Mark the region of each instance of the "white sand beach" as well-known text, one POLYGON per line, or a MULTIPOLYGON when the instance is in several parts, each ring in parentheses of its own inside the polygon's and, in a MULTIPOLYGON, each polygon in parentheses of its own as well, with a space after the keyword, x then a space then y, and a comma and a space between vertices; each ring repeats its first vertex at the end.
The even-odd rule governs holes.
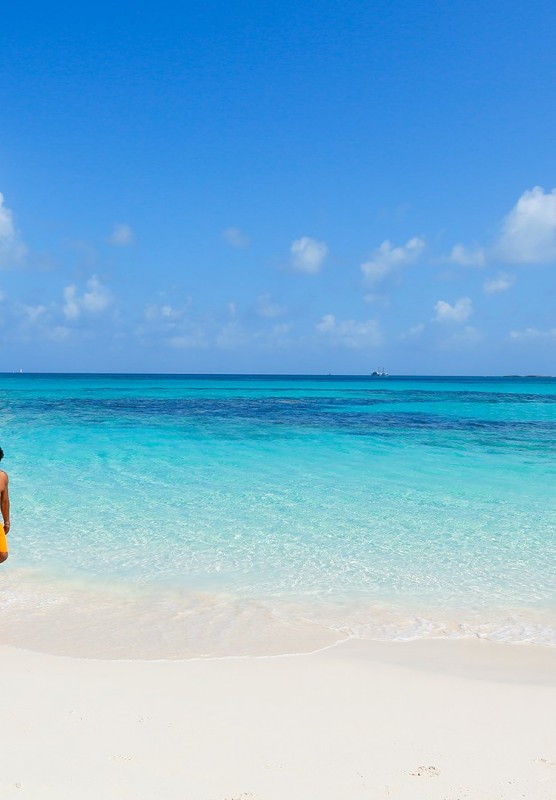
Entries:
POLYGON ((0 659, 2 680, 0 797, 37 799, 122 800, 280 800, 291 799, 378 800, 385 797, 418 800, 518 800, 553 800, 556 796, 556 649, 527 645, 503 645, 480 640, 389 643, 350 641, 310 655, 182 661, 101 661, 50 656, 3 646, 0 659))

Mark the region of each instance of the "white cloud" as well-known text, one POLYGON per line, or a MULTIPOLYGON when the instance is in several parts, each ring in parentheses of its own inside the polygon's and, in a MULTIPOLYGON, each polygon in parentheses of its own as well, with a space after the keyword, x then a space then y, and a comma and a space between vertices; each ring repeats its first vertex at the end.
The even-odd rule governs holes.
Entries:
POLYGON ((539 185, 524 192, 500 224, 500 233, 492 244, 484 247, 476 245, 469 247, 463 244, 456 244, 447 258, 450 262, 463 266, 476 266, 481 267, 493 262, 505 262, 509 264, 538 264, 556 262, 556 188, 546 192, 539 185))
POLYGON ((412 237, 405 245, 394 247, 389 240, 385 240, 380 246, 372 255, 369 261, 361 264, 361 269, 366 281, 369 285, 373 285, 379 282, 396 269, 417 260, 423 251, 425 246, 425 240, 421 237, 412 237))
POLYGON ((80 314, 80 308, 77 299, 77 288, 74 284, 63 288, 63 296, 64 300, 63 313, 67 319, 77 319, 80 314))
POLYGON ((113 301, 113 297, 109 290, 99 281, 95 274, 88 280, 86 285, 87 289, 80 297, 76 285, 70 285, 64 288, 63 293, 64 302, 63 309, 63 313, 68 320, 75 320, 79 318, 82 311, 92 314, 102 313, 113 301))
POLYGON ((448 259, 450 262, 463 266, 474 266, 481 267, 486 265, 487 261, 487 256, 484 248, 476 246, 472 248, 466 246, 462 244, 457 244, 453 247, 448 259))
POLYGON ((540 339, 556 338, 556 327, 545 331, 533 327, 529 327, 523 330, 515 330, 510 332, 509 336, 511 340, 518 341, 528 341, 540 339))
POLYGON ((463 297, 458 300, 452 305, 443 300, 439 300, 435 305, 436 316, 433 320, 440 322, 448 321, 453 322, 462 322, 469 318, 473 312, 472 303, 471 299, 467 297, 463 297))
POLYGON ((256 303, 256 311, 259 316, 270 319, 282 316, 286 313, 286 307, 273 302, 270 293, 266 293, 258 296, 256 303))
POLYGON ((4 205, 4 197, 2 193, 0 193, 0 243, 9 242, 15 235, 15 230, 13 222, 13 216, 11 210, 4 205))
POLYGON ((85 310, 91 313, 98 313, 103 311, 112 303, 113 299, 112 295, 108 289, 102 285, 96 276, 92 276, 87 282, 88 291, 83 294, 82 301, 82 305, 85 310))
POLYGON ((372 319, 360 322, 353 320, 337 320, 334 314, 325 314, 316 326, 317 333, 326 338, 333 344, 351 348, 376 347, 382 344, 383 339, 378 322, 372 319))
POLYGON ((303 272, 315 274, 319 272, 328 252, 328 247, 325 242, 320 242, 310 237, 305 236, 292 242, 290 249, 291 257, 291 263, 294 269, 303 272))
POLYGON ((22 259, 26 252, 26 247, 19 237, 15 227, 11 210, 4 205, 4 196, 0 192, 0 265, 4 264, 17 263, 22 259))
POLYGON ((546 194, 541 187, 537 186, 532 189, 524 192, 503 222, 501 235, 495 248, 495 254, 506 262, 529 264, 556 261, 556 188, 546 194))
POLYGON ((238 227, 227 227, 222 233, 224 240, 231 246, 237 249, 242 249, 248 247, 250 243, 249 237, 242 232, 238 227))
POLYGON ((488 294, 500 293, 508 290, 515 283, 515 276, 503 272, 499 272, 495 277, 484 282, 483 287, 484 292, 488 294))
POLYGON ((132 244, 134 240, 134 236, 132 228, 128 224, 122 223, 118 223, 114 227, 112 232, 108 240, 110 243, 116 246, 128 246, 132 244))

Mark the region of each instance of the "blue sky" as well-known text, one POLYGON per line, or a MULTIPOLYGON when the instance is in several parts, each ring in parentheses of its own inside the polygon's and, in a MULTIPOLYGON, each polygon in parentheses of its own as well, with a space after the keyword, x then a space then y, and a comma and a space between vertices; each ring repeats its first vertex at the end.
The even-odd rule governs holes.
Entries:
POLYGON ((553 44, 556 9, 550 2, 332 2, 205 2, 180 3, 11 4, 3 12, 0 95, 0 371, 73 371, 366 373, 383 364, 392 373, 459 374, 556 373, 556 61, 553 44))

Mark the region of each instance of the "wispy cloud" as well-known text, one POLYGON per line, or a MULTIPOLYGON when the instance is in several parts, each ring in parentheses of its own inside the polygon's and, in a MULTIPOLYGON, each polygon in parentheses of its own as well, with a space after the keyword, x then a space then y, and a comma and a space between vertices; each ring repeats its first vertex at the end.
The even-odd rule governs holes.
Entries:
POLYGON ((286 313, 286 307, 273 301, 271 296, 268 292, 264 294, 259 295, 256 302, 256 311, 259 316, 270 319, 282 316, 286 313))
POLYGON ((15 227, 12 211, 5 204, 4 199, 4 195, 0 192, 0 266, 10 266, 21 262, 27 251, 27 249, 20 237, 15 227))
POLYGON ((43 318, 47 310, 46 306, 42 304, 32 305, 21 304, 18 307, 19 312, 24 322, 30 325, 35 325, 43 318))
POLYGON ((187 307, 176 308, 168 303, 162 304, 150 304, 145 307, 144 314, 145 320, 148 322, 162 322, 166 324, 177 321, 183 317, 186 312, 187 307))
POLYGON ((352 348, 375 347, 382 345, 383 339, 379 324, 376 320, 371 319, 363 321, 347 320, 337 320, 334 314, 325 314, 316 326, 317 334, 327 340, 332 344, 352 348))
POLYGON ((203 349, 211 346, 211 319, 207 316, 200 317, 192 312, 193 300, 187 295, 179 305, 168 302, 151 303, 144 307, 144 323, 137 328, 135 332, 142 343, 151 346, 156 343, 174 349, 203 349))
POLYGON ((515 276, 500 271, 496 276, 485 281, 483 285, 483 289, 485 293, 490 294, 501 293, 506 291, 512 287, 515 281, 515 276))
POLYGON ((114 227, 112 232, 108 239, 109 243, 115 246, 124 247, 133 244, 134 240, 134 234, 131 226, 125 223, 117 223, 114 227))
POLYGON ((484 339, 483 333, 478 329, 472 326, 468 325, 461 329, 451 335, 440 344, 440 348, 444 350, 454 350, 476 346, 484 339))
POLYGON ((328 247, 325 242, 320 242, 308 236, 305 236, 293 241, 290 248, 291 258, 291 265, 297 271, 315 274, 319 272, 328 253, 328 247))
POLYGON ((426 327, 424 323, 418 323, 407 330, 401 333, 398 338, 403 341, 414 339, 421 336, 421 335, 425 330, 426 327))
POLYGON ((467 247, 462 244, 456 244, 452 249, 448 259, 450 261, 461 266, 482 267, 486 265, 487 261, 487 255, 485 249, 479 246, 467 247))
POLYGON ((199 349, 207 347, 208 343, 204 329, 199 325, 192 325, 189 331, 177 335, 169 336, 166 340, 166 344, 170 347, 180 349, 199 349))
POLYGON ((509 338, 514 341, 523 342, 528 342, 533 340, 546 339, 552 339, 556 338, 556 328, 545 330, 541 330, 534 327, 529 327, 522 330, 514 330, 509 332, 509 338))
POLYGON ((384 307, 390 307, 390 299, 388 295, 384 293, 376 292, 367 292, 363 298, 367 303, 372 304, 380 305, 384 307))
POLYGON ((60 310, 59 305, 55 303, 41 303, 33 304, 17 302, 8 305, 6 311, 9 321, 10 337, 13 342, 25 343, 50 341, 55 342, 63 341, 58 329, 62 327, 57 322, 60 310))
POLYGON ((60 325, 55 325, 55 326, 47 330, 46 336, 50 340, 54 342, 61 342, 67 340, 72 335, 72 330, 66 326, 60 325))
POLYGON ((13 221, 13 216, 11 210, 7 208, 4 202, 4 197, 2 193, 0 193, 0 245, 5 248, 10 246, 15 236, 15 229, 13 221))
POLYGON ((243 249, 249 246, 250 242, 250 238, 237 227, 228 227, 222 232, 222 236, 229 245, 237 249, 243 249))
POLYGON ((471 298, 464 297, 457 300, 453 305, 443 300, 439 300, 435 305, 436 314, 433 320, 439 322, 461 322, 466 320, 472 315, 473 311, 471 298))
POLYGON ((215 335, 215 344, 218 348, 226 350, 235 350, 240 348, 249 343, 251 336, 238 321, 231 321, 223 326, 215 335))
POLYGON ((376 285, 394 271, 405 265, 415 262, 422 253, 425 247, 425 240, 421 237, 413 237, 404 245, 394 247, 389 240, 385 240, 374 252, 369 260, 361 265, 361 270, 368 285, 376 285))
POLYGON ((193 318, 191 309, 192 301, 188 296, 182 304, 176 305, 166 302, 148 304, 144 310, 144 325, 139 326, 136 332, 143 343, 151 345, 154 341, 174 349, 201 349, 209 346, 209 336, 206 322, 193 318))

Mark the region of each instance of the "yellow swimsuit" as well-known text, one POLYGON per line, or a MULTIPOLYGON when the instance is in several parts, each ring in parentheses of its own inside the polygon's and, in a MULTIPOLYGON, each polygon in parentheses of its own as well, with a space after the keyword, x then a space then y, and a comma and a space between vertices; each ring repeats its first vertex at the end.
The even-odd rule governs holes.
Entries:
POLYGON ((5 534, 3 525, 0 522, 0 553, 8 553, 8 548, 7 539, 5 534))

